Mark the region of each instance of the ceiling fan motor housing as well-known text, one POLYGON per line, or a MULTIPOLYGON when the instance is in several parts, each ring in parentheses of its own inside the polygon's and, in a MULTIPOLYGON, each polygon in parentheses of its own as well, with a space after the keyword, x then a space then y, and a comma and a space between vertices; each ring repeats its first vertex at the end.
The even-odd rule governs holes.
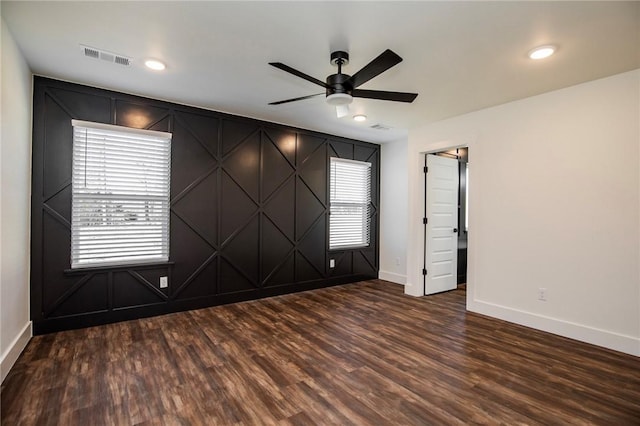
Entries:
POLYGON ((333 74, 328 76, 326 80, 327 87, 326 90, 326 95, 328 96, 333 94, 340 93, 350 94, 353 89, 349 83, 347 82, 351 76, 346 74, 339 73, 337 74, 333 74))

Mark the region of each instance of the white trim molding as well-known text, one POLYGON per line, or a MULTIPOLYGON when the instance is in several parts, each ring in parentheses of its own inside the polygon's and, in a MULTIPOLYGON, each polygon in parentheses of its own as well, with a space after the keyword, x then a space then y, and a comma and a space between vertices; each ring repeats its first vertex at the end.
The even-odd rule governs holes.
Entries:
POLYGON ((33 335, 32 328, 32 322, 29 321, 3 354, 0 360, 0 382, 4 380, 22 352, 25 348, 33 335))
POLYGON ((378 275, 379 279, 403 285, 406 285, 407 279, 406 275, 399 274, 391 272, 385 271, 380 270, 378 275))
POLYGON ((640 357, 640 338, 621 334, 567 321, 549 317, 477 300, 468 300, 467 310, 473 312, 485 315, 568 338, 640 357))

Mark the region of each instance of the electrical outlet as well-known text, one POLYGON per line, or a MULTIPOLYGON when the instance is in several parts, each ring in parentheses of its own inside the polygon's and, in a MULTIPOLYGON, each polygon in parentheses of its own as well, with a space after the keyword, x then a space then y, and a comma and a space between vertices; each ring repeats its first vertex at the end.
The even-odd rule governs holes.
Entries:
POLYGON ((400 266, 400 259, 398 258, 395 259, 395 264, 396 266, 400 266))
POLYGON ((547 301, 547 289, 545 288, 539 288, 538 291, 538 300, 543 301, 547 301))
POLYGON ((163 276, 161 277, 160 278, 160 288, 167 288, 168 286, 168 278, 167 276, 163 276))
POLYGON ((332 268, 336 267, 335 266, 335 259, 330 259, 329 263, 329 267, 332 268))

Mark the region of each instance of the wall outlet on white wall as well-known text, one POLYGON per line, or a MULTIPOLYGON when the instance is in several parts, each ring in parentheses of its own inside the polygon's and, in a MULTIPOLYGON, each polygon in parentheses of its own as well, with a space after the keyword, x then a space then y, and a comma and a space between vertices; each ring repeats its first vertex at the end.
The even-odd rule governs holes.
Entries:
POLYGON ((547 301, 547 288, 539 288, 538 291, 538 300, 543 301, 547 301))
POLYGON ((168 286, 168 277, 166 276, 161 276, 159 282, 160 288, 167 288, 168 286))
POLYGON ((400 258, 395 258, 395 264, 396 266, 400 266, 400 258))

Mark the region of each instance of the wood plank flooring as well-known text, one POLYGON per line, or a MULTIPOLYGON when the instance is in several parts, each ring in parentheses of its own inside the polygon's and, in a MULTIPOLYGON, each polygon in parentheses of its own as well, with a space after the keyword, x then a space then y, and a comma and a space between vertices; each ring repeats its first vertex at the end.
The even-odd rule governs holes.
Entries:
POLYGON ((319 425, 564 424, 640 425, 640 359, 464 311, 464 289, 424 298, 403 296, 401 286, 374 280, 337 287, 85 329, 34 337, 2 385, 1 407, 2 425, 252 425, 319 425))

